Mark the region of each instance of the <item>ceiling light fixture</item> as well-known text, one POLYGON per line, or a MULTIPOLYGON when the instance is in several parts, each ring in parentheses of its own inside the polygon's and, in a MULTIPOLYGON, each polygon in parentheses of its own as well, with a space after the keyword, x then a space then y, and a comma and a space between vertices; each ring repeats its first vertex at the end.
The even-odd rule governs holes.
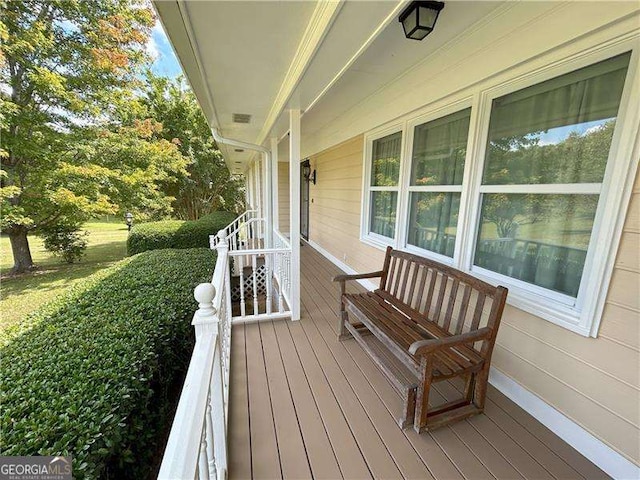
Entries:
POLYGON ((399 16, 399 22, 402 24, 406 38, 420 41, 432 32, 440 12, 444 7, 445 3, 436 1, 412 1, 409 5, 399 16))

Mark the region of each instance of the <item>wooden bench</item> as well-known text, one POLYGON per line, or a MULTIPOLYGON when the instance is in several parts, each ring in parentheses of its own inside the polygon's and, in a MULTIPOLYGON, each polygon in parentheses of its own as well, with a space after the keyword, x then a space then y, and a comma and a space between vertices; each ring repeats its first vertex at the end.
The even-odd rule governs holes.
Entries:
POLYGON ((508 290, 501 286, 495 287, 470 275, 426 258, 389 248, 386 253, 383 269, 372 273, 353 275, 339 275, 333 279, 341 284, 339 335, 341 339, 353 337, 375 361, 403 398, 404 406, 399 425, 404 428, 412 424, 417 432, 436 428, 482 412, 484 408, 491 357, 508 290), (461 398, 429 409, 429 394, 432 384, 457 377, 465 378, 465 387, 461 398), (346 293, 345 281, 380 277, 380 287, 372 292, 358 293, 346 293))

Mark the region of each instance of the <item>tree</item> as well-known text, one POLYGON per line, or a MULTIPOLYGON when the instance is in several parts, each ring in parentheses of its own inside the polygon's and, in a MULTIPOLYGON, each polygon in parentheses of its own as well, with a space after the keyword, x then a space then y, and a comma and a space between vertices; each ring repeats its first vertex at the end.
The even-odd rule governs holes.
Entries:
POLYGON ((142 115, 161 123, 163 127, 158 133, 158 137, 174 143, 188 162, 187 169, 189 175, 181 178, 179 182, 164 187, 165 192, 175 198, 173 205, 174 214, 182 219, 193 220, 217 210, 237 211, 243 208, 244 202, 243 184, 240 178, 231 175, 213 138, 208 124, 193 93, 185 84, 181 77, 174 80, 155 76, 148 72, 146 86, 140 99, 142 106, 142 115))
MULTIPOLYGON (((616 120, 602 120, 598 126, 583 133, 571 131, 557 143, 543 144, 540 140, 543 131, 517 136, 508 136, 490 140, 483 181, 488 184, 525 184, 600 183, 603 178, 616 120)), ((485 220, 495 224, 499 238, 515 238, 519 227, 564 217, 570 214, 576 218, 593 218, 599 196, 595 195, 504 194, 503 193, 484 194, 483 216, 485 220)))
POLYGON ((19 273, 33 266, 27 235, 31 231, 42 230, 62 220, 76 222, 101 213, 114 213, 126 197, 132 207, 148 208, 152 211, 166 211, 168 207, 166 196, 157 188, 156 181, 167 181, 170 175, 184 175, 182 160, 176 146, 166 141, 157 141, 154 135, 162 129, 156 124, 140 122, 123 126, 116 123, 118 110, 131 103, 146 57, 144 48, 154 22, 153 13, 147 5, 134 0, 101 0, 86 2, 63 0, 31 0, 0 3, 2 54, 0 58, 0 152, 4 170, 0 177, 0 199, 2 203, 2 231, 10 236, 14 260, 14 272, 19 273))

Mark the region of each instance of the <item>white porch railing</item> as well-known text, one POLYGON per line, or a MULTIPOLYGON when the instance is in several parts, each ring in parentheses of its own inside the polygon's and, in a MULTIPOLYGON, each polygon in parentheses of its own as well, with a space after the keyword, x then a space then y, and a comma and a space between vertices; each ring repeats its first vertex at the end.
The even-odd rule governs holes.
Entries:
POLYGON ((211 247, 217 250, 217 259, 211 283, 199 284, 193 294, 199 305, 192 322, 195 328, 196 341, 159 473, 158 479, 225 479, 227 468, 227 438, 231 326, 233 322, 256 321, 291 317, 291 244, 279 231, 272 231, 274 248, 262 248, 265 232, 263 219, 254 217, 255 212, 247 211, 210 239, 211 247), (234 293, 237 297, 235 316, 233 301, 234 293))
POLYGON ((218 253, 212 282, 198 285, 193 293, 200 306, 195 314, 192 323, 195 327, 196 341, 158 477, 163 480, 176 479, 225 479, 227 468, 227 440, 231 322, 231 305, 229 293, 228 250, 226 241, 221 241, 217 249, 218 253))

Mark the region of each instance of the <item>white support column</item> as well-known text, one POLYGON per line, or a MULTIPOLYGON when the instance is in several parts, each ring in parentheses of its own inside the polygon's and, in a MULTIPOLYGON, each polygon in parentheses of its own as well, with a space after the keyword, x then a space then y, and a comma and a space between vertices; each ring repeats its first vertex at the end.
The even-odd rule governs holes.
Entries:
POLYGON ((279 179, 278 166, 278 140, 276 136, 271 139, 271 181, 272 189, 271 193, 272 197, 272 219, 274 227, 278 231, 280 230, 279 223, 279 196, 278 183, 279 179))
POLYGON ((272 198, 273 194, 272 171, 272 162, 268 155, 263 155, 262 168, 262 178, 264 195, 265 227, 265 248, 271 248, 273 244, 273 231, 274 227, 273 220, 273 205, 272 198))
POLYGON ((290 146, 289 184, 290 186, 290 241, 292 250, 291 255, 291 302, 292 320, 300 320, 300 159, 301 155, 300 146, 301 131, 300 122, 300 109, 289 110, 290 146))
POLYGON ((251 165, 245 172, 246 173, 245 177, 246 195, 247 200, 248 208, 253 209, 255 206, 253 196, 253 176, 252 174, 253 170, 251 165))
POLYGON ((261 196, 260 185, 260 175, 259 162, 254 159, 253 166, 254 190, 254 198, 256 207, 258 211, 258 217, 262 219, 264 214, 263 211, 262 200, 261 196))

